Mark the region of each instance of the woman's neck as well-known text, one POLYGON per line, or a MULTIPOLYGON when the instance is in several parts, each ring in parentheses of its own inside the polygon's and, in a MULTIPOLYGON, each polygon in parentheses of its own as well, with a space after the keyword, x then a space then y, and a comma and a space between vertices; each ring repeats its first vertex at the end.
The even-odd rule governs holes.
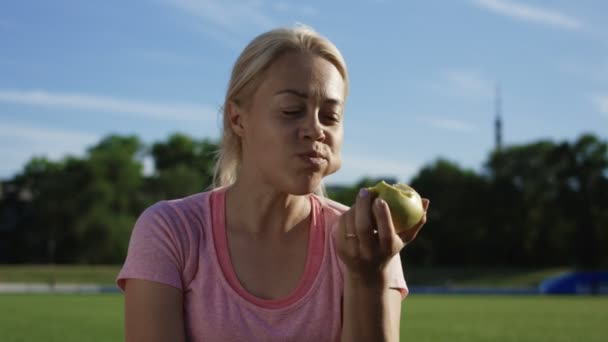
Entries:
POLYGON ((259 236, 280 237, 289 232, 307 218, 311 211, 310 201, 307 196, 298 196, 285 193, 257 181, 249 182, 243 179, 239 179, 226 190, 226 224, 231 229, 237 229, 242 232, 254 234, 259 236))

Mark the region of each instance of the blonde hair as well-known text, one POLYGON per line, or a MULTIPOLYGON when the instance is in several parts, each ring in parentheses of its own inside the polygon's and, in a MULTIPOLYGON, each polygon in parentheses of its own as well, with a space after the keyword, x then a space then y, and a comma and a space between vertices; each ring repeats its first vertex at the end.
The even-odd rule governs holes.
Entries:
MULTIPOLYGON (((293 28, 280 28, 269 31, 260 35, 251 41, 242 52, 234 64, 223 107, 223 122, 222 137, 217 155, 217 159, 214 172, 213 183, 214 188, 232 184, 236 181, 241 164, 242 154, 240 137, 231 129, 229 116, 227 112, 230 102, 243 105, 247 102, 260 82, 264 72, 281 55, 288 52, 297 52, 310 53, 321 57, 332 63, 337 69, 345 81, 345 93, 348 93, 348 79, 345 61, 336 46, 327 39, 316 32, 310 27, 300 25, 293 28)), ((315 194, 326 196, 324 185, 322 181, 315 194)))

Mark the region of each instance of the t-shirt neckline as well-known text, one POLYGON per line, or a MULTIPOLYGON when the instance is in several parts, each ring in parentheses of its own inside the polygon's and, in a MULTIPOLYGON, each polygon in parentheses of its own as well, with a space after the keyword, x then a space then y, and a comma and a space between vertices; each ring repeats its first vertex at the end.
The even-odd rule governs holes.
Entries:
POLYGON ((322 215, 320 215, 320 205, 314 195, 309 195, 311 206, 311 219, 307 253, 304 271, 296 287, 290 294, 285 297, 277 299, 266 299, 258 297, 252 294, 243 287, 238 279, 233 267, 229 252, 226 234, 225 213, 225 193, 228 188, 222 188, 211 192, 210 196, 212 225, 214 246, 219 265, 227 283, 236 293, 249 302, 257 306, 268 309, 279 309, 287 307, 295 303, 305 296, 313 284, 322 262, 325 240, 325 235, 323 230, 322 215))

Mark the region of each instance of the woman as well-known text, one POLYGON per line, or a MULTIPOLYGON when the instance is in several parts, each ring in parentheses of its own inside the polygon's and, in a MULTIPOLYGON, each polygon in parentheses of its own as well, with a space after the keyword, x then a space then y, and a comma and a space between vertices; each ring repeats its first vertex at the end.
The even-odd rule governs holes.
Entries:
POLYGON ((158 202, 142 213, 133 229, 127 259, 116 281, 125 294, 125 334, 128 341, 398 341, 401 300, 408 294, 398 253, 403 246, 414 238, 426 219, 404 235, 395 234, 388 207, 363 189, 351 209, 321 196, 323 178, 341 168, 340 151, 343 138, 344 107, 348 89, 348 80, 344 59, 333 44, 310 29, 300 27, 293 29, 276 29, 259 36, 246 47, 235 64, 225 100, 222 143, 216 170, 216 183, 213 190, 174 200, 158 202))

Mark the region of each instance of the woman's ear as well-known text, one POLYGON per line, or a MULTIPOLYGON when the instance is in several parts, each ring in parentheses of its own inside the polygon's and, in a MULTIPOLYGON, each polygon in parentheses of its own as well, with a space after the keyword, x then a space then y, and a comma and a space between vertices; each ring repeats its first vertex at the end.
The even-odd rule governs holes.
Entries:
POLYGON ((229 121, 232 129, 239 137, 242 137, 244 133, 244 127, 243 120, 244 122, 243 112, 242 108, 238 104, 233 101, 229 101, 228 104, 227 113, 229 117, 229 121))

